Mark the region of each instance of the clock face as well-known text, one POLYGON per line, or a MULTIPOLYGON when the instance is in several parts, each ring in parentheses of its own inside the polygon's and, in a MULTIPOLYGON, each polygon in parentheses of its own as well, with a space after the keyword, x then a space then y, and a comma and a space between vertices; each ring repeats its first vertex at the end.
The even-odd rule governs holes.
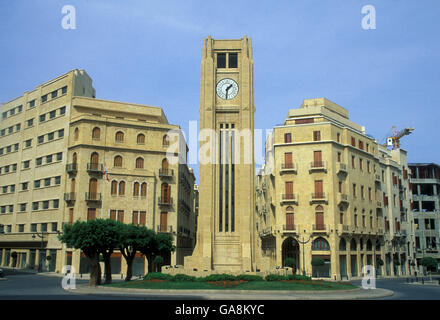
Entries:
POLYGON ((239 89, 238 85, 234 80, 227 78, 221 80, 217 83, 216 90, 218 96, 223 99, 228 100, 235 98, 238 93, 238 89, 239 89))

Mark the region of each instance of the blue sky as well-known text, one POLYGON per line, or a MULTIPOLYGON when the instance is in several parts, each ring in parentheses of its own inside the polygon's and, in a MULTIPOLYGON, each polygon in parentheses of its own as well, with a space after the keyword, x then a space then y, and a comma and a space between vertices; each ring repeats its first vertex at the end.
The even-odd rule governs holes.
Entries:
POLYGON ((402 128, 410 126, 415 127, 414 133, 402 139, 402 147, 407 150, 410 162, 440 162, 439 145, 436 138, 439 117, 440 51, 439 30, 440 2, 436 0, 414 1, 382 0, 366 0, 228 1, 150 1, 82 0, 48 1, 2 0, 0 6, 0 101, 6 102, 50 79, 75 68, 85 69, 93 79, 98 98, 158 106, 163 108, 170 122, 187 130, 189 120, 199 120, 200 67, 202 39, 210 35, 214 38, 240 38, 246 35, 252 38, 254 48, 256 127, 266 129, 283 122, 289 108, 297 108, 306 98, 325 97, 348 109, 351 120, 366 127, 367 132, 382 142, 391 134, 393 125, 402 128), (64 30, 61 26, 62 15, 61 10, 64 5, 73 5, 76 9, 77 30, 64 30), (364 30, 361 26, 363 15, 360 11, 364 5, 373 5, 376 10, 376 30, 364 30))

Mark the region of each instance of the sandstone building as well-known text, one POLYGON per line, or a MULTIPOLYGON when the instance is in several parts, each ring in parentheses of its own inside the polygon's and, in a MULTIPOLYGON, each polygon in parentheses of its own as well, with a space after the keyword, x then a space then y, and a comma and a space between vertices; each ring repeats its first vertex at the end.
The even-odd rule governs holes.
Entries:
MULTIPOLYGON (((184 256, 191 254, 195 243, 194 214, 194 185, 195 179, 192 169, 186 165, 187 146, 178 126, 169 124, 162 108, 96 99, 91 78, 82 70, 74 70, 41 85, 20 97, 2 105, 2 119, 0 123, 0 166, 1 188, 0 199, 0 222, 3 233, 0 237, 0 265, 61 272, 63 265, 73 265, 78 273, 88 273, 88 260, 77 250, 68 249, 58 241, 57 236, 65 223, 98 218, 110 218, 124 222, 144 225, 158 232, 172 233, 177 250, 164 260, 168 264, 183 264, 184 256), (46 256, 52 256, 48 263, 46 256)), ((119 253, 112 255, 113 273, 124 273, 124 261, 119 253)), ((143 274, 147 267, 143 258, 139 256, 135 261, 134 274, 143 274)))

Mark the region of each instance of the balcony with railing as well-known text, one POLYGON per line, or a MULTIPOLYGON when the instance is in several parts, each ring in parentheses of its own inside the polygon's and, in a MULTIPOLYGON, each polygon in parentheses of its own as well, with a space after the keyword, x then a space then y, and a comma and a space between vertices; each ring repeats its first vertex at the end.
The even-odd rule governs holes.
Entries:
POLYGON ((171 206, 173 203, 173 198, 171 197, 158 197, 158 204, 161 206, 171 206))
POLYGON ((313 232, 316 233, 327 233, 327 225, 325 224, 313 224, 313 232))
POLYGON ((337 174, 338 173, 345 173, 349 172, 347 170, 347 165, 345 163, 337 162, 336 167, 337 174))
POLYGON ((379 174, 375 174, 375 182, 381 183, 381 176, 379 174))
POLYGON ((320 192, 318 193, 313 193, 311 194, 311 198, 310 202, 312 203, 323 202, 328 202, 328 200, 327 193, 320 192))
POLYGON ((157 232, 166 233, 172 233, 173 231, 173 230, 172 226, 169 226, 165 224, 159 224, 161 225, 157 225, 157 232))
POLYGON ((281 204, 282 203, 298 203, 298 194, 296 193, 292 193, 290 194, 282 194, 281 204))
POLYGON ((99 163, 87 163, 87 171, 88 173, 101 174, 103 173, 103 164, 99 163))
POLYGON ((337 229, 339 234, 349 234, 350 232, 350 226, 348 225, 342 224, 338 224, 338 229, 337 229))
POLYGON ((97 202, 101 202, 102 200, 102 198, 101 193, 91 193, 87 192, 86 194, 85 192, 85 199, 86 201, 97 202))
POLYGON ((78 167, 77 163, 73 163, 69 164, 66 164, 66 172, 69 174, 75 174, 77 173, 78 167))
POLYGON ((64 200, 67 202, 72 202, 76 200, 76 194, 75 192, 72 192, 68 193, 64 193, 64 200))
POLYGON ((280 173, 285 173, 289 172, 293 173, 297 173, 297 167, 295 163, 287 162, 288 163, 283 163, 281 166, 280 173))
POLYGON ((320 171, 327 172, 327 166, 325 161, 314 161, 309 164, 309 171, 310 173, 316 171, 320 171))
POLYGON ((378 200, 376 202, 376 207, 378 208, 382 208, 382 202, 378 200))
POLYGON ((160 168, 159 171, 159 177, 166 178, 170 178, 174 176, 174 170, 172 169, 166 169, 160 168))
POLYGON ((337 201, 338 205, 342 204, 343 203, 349 203, 348 196, 347 194, 338 193, 337 196, 337 201))
POLYGON ((285 224, 287 225, 283 225, 283 233, 297 233, 298 228, 299 229, 297 225, 293 224, 285 224))

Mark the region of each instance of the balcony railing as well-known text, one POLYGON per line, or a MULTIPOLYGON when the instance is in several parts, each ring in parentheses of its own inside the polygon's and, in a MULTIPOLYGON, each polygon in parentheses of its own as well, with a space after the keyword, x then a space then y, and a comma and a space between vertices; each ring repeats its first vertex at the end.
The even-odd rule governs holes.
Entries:
POLYGON ((343 203, 343 202, 347 203, 349 202, 348 199, 348 195, 346 194, 341 194, 343 193, 339 194, 338 195, 338 204, 343 203))
POLYGON ((102 199, 101 193, 87 193, 89 192, 85 193, 85 200, 88 201, 95 201, 100 202, 102 199))
POLYGON ((170 177, 174 176, 174 170, 172 169, 164 169, 160 168, 159 171, 159 177, 170 177))
POLYGON ((64 193, 64 200, 68 202, 71 201, 75 201, 76 199, 76 193, 74 192, 70 192, 72 193, 64 193))
POLYGON ((297 229, 295 224, 285 224, 287 225, 283 225, 283 231, 286 232, 296 232, 297 229))
POLYGON ((285 163, 281 165, 281 172, 296 172, 297 170, 296 165, 293 163, 285 163))
POLYGON ((87 166, 87 171, 90 173, 103 173, 103 164, 97 163, 88 163, 87 166))
POLYGON ((313 231, 316 232, 326 232, 326 225, 324 224, 314 224, 313 227, 313 231))
POLYGON ((78 167, 77 163, 70 163, 72 164, 67 164, 66 167, 66 172, 69 174, 76 174, 77 172, 78 167))
POLYGON ((169 206, 173 204, 173 198, 171 197, 158 197, 158 201, 159 205, 165 205, 169 206))
POLYGON ((172 226, 170 226, 163 224, 159 224, 161 225, 157 225, 157 232, 168 233, 172 233, 173 231, 173 230, 172 226))
POLYGON ((375 181, 377 182, 381 182, 381 176, 379 174, 375 174, 375 181))
POLYGON ((314 161, 312 162, 311 162, 309 167, 309 171, 317 171, 321 170, 326 171, 326 162, 322 161, 314 161))
POLYGON ((344 163, 338 162, 337 165, 337 173, 342 172, 347 173, 347 165, 344 163))
POLYGON ((293 194, 282 194, 282 202, 287 203, 294 203, 298 201, 298 195, 295 193, 291 193, 293 194))
POLYGON ((327 194, 325 193, 319 192, 321 193, 312 193, 311 196, 311 202, 327 202, 327 194))

